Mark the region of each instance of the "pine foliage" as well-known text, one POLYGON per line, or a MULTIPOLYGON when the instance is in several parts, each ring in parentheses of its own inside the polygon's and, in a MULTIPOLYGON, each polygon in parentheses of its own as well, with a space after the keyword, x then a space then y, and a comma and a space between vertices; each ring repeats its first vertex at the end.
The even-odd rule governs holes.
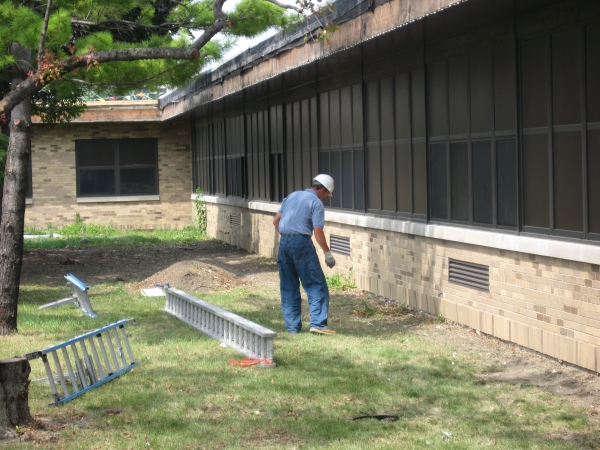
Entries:
POLYGON ((220 38, 212 40, 199 49, 199 58, 191 60, 164 59, 117 61, 88 66, 72 72, 54 71, 61 61, 74 57, 84 58, 102 51, 147 48, 188 48, 204 31, 215 23, 214 0, 53 0, 51 12, 44 41, 42 61, 38 61, 38 47, 43 26, 46 2, 0 0, 0 97, 10 91, 9 84, 15 61, 10 48, 14 42, 31 51, 30 76, 41 76, 44 88, 32 97, 33 111, 46 122, 68 122, 83 111, 81 100, 86 92, 92 90, 97 94, 118 96, 142 90, 151 91, 175 88, 186 84, 199 75, 206 65, 219 59, 234 43, 237 36, 255 37, 270 27, 289 28, 298 23, 300 15, 264 0, 243 0, 229 13, 220 38))

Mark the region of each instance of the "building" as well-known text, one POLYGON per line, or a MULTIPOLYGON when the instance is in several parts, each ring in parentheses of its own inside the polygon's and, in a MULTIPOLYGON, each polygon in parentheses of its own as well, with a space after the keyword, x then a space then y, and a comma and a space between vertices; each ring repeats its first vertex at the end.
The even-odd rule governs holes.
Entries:
POLYGON ((26 209, 25 224, 44 229, 47 225, 60 226, 74 222, 77 213, 83 221, 114 225, 125 228, 151 229, 156 228, 180 228, 193 222, 190 192, 192 187, 191 152, 191 132, 188 121, 162 121, 157 101, 143 101, 89 102, 86 112, 69 124, 43 124, 34 119, 32 130, 30 176, 26 209))
MULTIPOLYGON (((283 198, 294 190, 306 188, 316 173, 330 173, 336 181, 336 191, 327 205, 325 230, 342 271, 352 271, 355 283, 361 288, 573 364, 600 372, 600 178, 594 175, 600 168, 600 4, 593 0, 390 0, 339 0, 333 17, 341 25, 330 44, 303 41, 306 29, 277 36, 221 66, 197 82, 160 100, 158 128, 166 123, 169 130, 157 137, 159 146, 171 141, 171 129, 181 129, 181 150, 185 134, 190 132, 193 184, 186 193, 202 188, 208 205, 210 236, 270 257, 276 256, 278 239, 271 222, 283 198)), ((36 204, 36 147, 33 143, 33 191, 36 204)), ((144 137, 148 129, 127 130, 133 136, 144 137)), ((69 163, 79 171, 78 186, 86 168, 69 163)), ((118 129, 99 124, 103 133, 118 129)), ((189 214, 189 203, 176 206, 189 214)))

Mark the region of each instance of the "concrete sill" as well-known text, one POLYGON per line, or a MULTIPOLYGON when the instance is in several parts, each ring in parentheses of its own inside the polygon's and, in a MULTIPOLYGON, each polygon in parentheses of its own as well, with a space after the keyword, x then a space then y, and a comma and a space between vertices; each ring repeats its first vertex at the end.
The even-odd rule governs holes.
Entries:
POLYGON ((119 196, 97 197, 77 197, 77 203, 106 203, 129 202, 135 202, 156 201, 160 200, 159 195, 143 195, 139 196, 119 196))
MULTIPOLYGON (((366 230, 376 230, 389 231, 417 236, 517 252, 600 265, 600 247, 594 243, 566 241, 545 238, 541 236, 518 235, 498 230, 479 229, 439 224, 413 222, 395 218, 369 216, 336 210, 325 210, 325 222, 356 227, 366 230)), ((272 214, 277 212, 281 204, 262 201, 248 201, 236 198, 205 195, 203 200, 207 203, 224 205, 243 208, 263 213, 272 214)), ((192 193, 192 200, 197 197, 192 193)))

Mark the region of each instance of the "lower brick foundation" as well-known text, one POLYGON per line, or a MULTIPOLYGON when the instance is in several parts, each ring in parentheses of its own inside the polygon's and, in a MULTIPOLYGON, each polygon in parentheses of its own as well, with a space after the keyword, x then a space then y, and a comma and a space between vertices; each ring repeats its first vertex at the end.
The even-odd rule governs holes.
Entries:
MULTIPOLYGON (((461 243, 395 232, 364 228, 327 221, 325 231, 327 238, 332 234, 350 239, 351 256, 336 254, 337 270, 352 274, 354 282, 359 288, 372 293, 451 320, 496 337, 593 371, 600 371, 600 269, 598 265, 461 243), (489 292, 477 290, 448 281, 448 258, 489 266, 489 292)), ((276 258, 278 236, 272 224, 273 214, 240 207, 217 204, 207 204, 209 220, 208 233, 212 237, 270 258, 276 258), (232 225, 231 215, 240 215, 241 225, 232 225)))

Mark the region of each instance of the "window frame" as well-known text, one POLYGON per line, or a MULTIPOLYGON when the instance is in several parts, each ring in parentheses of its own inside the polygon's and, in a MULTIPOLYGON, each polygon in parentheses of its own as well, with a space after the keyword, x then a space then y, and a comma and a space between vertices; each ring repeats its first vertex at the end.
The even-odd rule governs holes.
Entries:
POLYGON ((155 197, 159 195, 158 150, 158 138, 143 138, 135 139, 131 139, 83 139, 75 141, 76 177, 76 191, 78 199, 110 198, 129 197, 155 197), (110 169, 112 168, 114 177, 114 193, 81 194, 81 170, 110 169), (154 191, 150 193, 121 193, 121 169, 153 169, 154 179, 154 191), (80 165, 80 152, 86 149, 85 145, 92 142, 105 142, 107 147, 106 152, 111 151, 111 146, 114 157, 114 165, 83 166, 80 165), (125 150, 128 143, 143 141, 148 141, 148 145, 152 147, 149 151, 154 152, 154 164, 120 164, 120 153, 121 149, 125 150))

